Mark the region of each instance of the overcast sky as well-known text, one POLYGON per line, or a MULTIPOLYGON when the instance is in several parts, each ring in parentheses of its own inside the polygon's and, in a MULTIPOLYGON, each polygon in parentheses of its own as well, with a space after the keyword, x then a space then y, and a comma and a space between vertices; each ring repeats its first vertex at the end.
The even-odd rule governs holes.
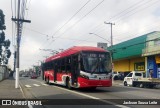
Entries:
MULTIPOLYGON (((45 60, 45 56, 52 56, 49 52, 42 51, 38 49, 54 49, 52 50, 66 49, 73 46, 87 45, 88 46, 97 46, 97 42, 106 42, 110 45, 109 41, 110 41, 111 28, 109 24, 104 24, 104 21, 109 22, 116 23, 113 26, 113 45, 141 35, 154 31, 160 31, 160 0, 27 0, 25 15, 25 19, 31 20, 31 23, 23 25, 23 32, 21 40, 20 51, 20 69, 27 69, 32 67, 32 65, 37 65, 39 61, 45 60), (94 33, 106 39, 106 40, 94 35, 88 33, 94 33)), ((13 38, 16 32, 15 28, 15 24, 11 20, 12 15, 11 6, 11 1, 12 1, 13 15, 15 17, 15 0, 4 0, 0 0, 0 9, 2 9, 5 15, 6 31, 5 29, 6 39, 11 39, 12 43, 10 49, 12 50, 12 54, 14 50, 13 48, 14 43, 13 38)), ((13 54, 9 60, 9 65, 13 68, 13 54)))

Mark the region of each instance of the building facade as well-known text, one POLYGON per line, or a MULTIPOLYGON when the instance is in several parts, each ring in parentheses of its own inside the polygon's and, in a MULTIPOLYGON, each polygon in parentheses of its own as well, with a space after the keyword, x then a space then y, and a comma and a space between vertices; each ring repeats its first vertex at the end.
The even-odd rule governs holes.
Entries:
POLYGON ((114 67, 114 71, 116 71, 123 72, 127 74, 131 71, 141 71, 146 72, 146 77, 148 77, 151 75, 155 78, 160 78, 160 32, 156 31, 131 39, 123 42, 112 46, 112 49, 111 47, 107 48, 111 51, 113 60, 114 67), (152 75, 151 73, 152 71, 152 75))
POLYGON ((152 34, 149 34, 146 39, 146 46, 143 50, 142 54, 143 55, 141 56, 146 58, 147 66, 146 73, 148 77, 152 71, 153 72, 152 76, 155 78, 160 78, 160 32, 156 32, 152 34))

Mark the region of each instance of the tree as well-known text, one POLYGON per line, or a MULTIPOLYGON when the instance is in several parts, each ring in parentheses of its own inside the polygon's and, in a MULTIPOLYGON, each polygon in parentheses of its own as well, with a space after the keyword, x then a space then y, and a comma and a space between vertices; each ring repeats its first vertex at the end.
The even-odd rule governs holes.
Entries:
POLYGON ((2 31, 0 34, 0 43, 4 43, 5 37, 5 33, 2 31))
POLYGON ((6 28, 5 23, 5 15, 4 15, 2 10, 0 8, 0 66, 3 62, 3 64, 8 64, 8 59, 9 59, 11 55, 11 51, 8 49, 10 45, 10 40, 8 39, 9 40, 5 40, 5 34, 3 30, 7 29, 6 28), (2 48, 3 47, 5 48, 2 48))
POLYGON ((5 30, 6 29, 4 17, 6 16, 2 13, 4 12, 0 9, 0 30, 5 30))

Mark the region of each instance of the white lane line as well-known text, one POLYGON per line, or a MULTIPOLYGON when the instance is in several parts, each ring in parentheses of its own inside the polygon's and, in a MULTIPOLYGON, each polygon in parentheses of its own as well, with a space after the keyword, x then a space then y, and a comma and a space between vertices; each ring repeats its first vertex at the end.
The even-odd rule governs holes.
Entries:
POLYGON ((45 83, 40 81, 34 80, 35 81, 40 83, 45 86, 49 86, 50 85, 46 84, 45 83))
POLYGON ((131 108, 123 105, 115 105, 117 104, 109 101, 103 100, 99 100, 101 99, 93 96, 92 96, 82 93, 81 93, 67 89, 55 86, 54 87, 64 90, 77 94, 83 96, 93 99, 96 99, 103 102, 116 106, 122 108, 131 108))
POLYGON ((42 85, 47 86, 49 85, 42 83, 41 82, 42 85))
MULTIPOLYGON (((104 102, 110 104, 114 105, 121 108, 131 108, 123 105, 115 105, 117 104, 109 101, 103 100, 99 100, 101 99, 93 96, 92 96, 82 93, 81 93, 67 89, 60 87, 56 86, 52 86, 50 87, 54 87, 64 90, 77 94, 83 96, 93 99, 96 99, 104 102)), ((44 82, 34 80, 37 82, 40 82, 42 84, 44 82)))
POLYGON ((37 86, 41 86, 37 84, 33 84, 33 85, 39 87, 37 86))
POLYGON ((19 85, 20 89, 24 98, 25 98, 25 97, 22 87, 21 88, 20 83, 19 85))
POLYGON ((28 85, 24 85, 29 88, 32 86, 28 85))
MULTIPOLYGON (((24 98, 26 98, 23 91, 22 86, 21 88, 20 83, 19 85, 20 89, 24 98)), ((28 105, 29 108, 33 108, 33 106, 32 105, 28 105)))

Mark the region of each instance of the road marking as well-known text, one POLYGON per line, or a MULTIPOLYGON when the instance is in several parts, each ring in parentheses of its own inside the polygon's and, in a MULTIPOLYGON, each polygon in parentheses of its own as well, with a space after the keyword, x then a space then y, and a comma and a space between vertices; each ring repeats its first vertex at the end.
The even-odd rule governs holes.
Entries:
POLYGON ((22 87, 21 88, 20 83, 19 85, 20 89, 24 98, 25 98, 25 97, 22 87))
POLYGON ((29 88, 32 86, 28 85, 24 85, 29 88))
POLYGON ((49 85, 42 83, 41 84, 45 86, 49 86, 49 85))
MULTIPOLYGON (((103 100, 99 100, 101 99, 93 96, 92 96, 82 93, 81 93, 74 91, 64 88, 56 86, 50 86, 53 87, 58 88, 64 90, 77 94, 83 96, 93 99, 96 99, 103 102, 114 105, 121 108, 131 108, 123 105, 115 105, 117 104, 109 101, 103 100)), ((37 82, 41 82, 39 83, 43 84, 43 82, 34 80, 37 82)))
MULTIPOLYGON (((19 85, 20 89, 24 98, 26 98, 24 94, 24 92, 21 86, 20 87, 20 83, 19 85)), ((28 105, 29 108, 33 108, 33 106, 32 105, 28 105)), ((26 86, 26 85, 25 84, 25 86, 26 86)), ((31 87, 31 86, 30 85, 30 87, 31 87)))
MULTIPOLYGON (((81 93, 74 91, 64 88, 56 86, 50 86, 53 87, 58 88, 64 90, 77 94, 83 96, 93 99, 96 99, 103 102, 114 105, 121 108, 131 108, 123 105, 115 105, 117 104, 109 101, 103 100, 99 100, 101 99, 93 96, 92 96, 82 93, 81 93)), ((37 82, 41 82, 39 83, 43 84, 43 82, 34 80, 37 82)))
POLYGON ((57 88, 71 92, 79 95, 87 97, 92 99, 96 99, 103 102, 116 106, 122 108, 131 108, 123 105, 115 105, 117 104, 109 101, 103 100, 102 100, 99 98, 92 96, 82 93, 81 93, 74 91, 63 88, 55 86, 53 87, 57 88))
POLYGON ((39 87, 37 86, 41 86, 37 84, 33 84, 33 85, 39 87))

